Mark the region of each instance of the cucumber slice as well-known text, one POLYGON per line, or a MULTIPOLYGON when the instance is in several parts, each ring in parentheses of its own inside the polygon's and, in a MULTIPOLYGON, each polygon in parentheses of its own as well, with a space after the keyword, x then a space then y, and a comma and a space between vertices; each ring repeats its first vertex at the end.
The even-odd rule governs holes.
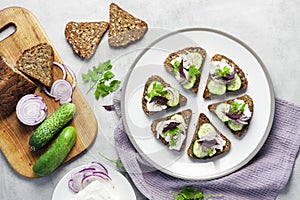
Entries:
POLYGON ((235 91, 239 89, 240 89, 240 88, 242 84, 241 78, 240 78, 237 74, 231 83, 227 85, 227 90, 230 91, 235 91))
POLYGON ((242 129, 244 125, 242 124, 237 124, 231 121, 228 121, 227 124, 231 130, 235 131, 239 131, 242 130, 242 129))
POLYGON ((167 132, 163 132, 159 134, 161 136, 159 137, 165 138, 167 136, 167 132))
POLYGON ((198 138, 200 138, 206 135, 210 132, 214 132, 216 131, 214 127, 209 123, 205 123, 201 125, 198 132, 198 138))
POLYGON ((226 103, 222 103, 218 105, 217 104, 215 111, 215 112, 219 119, 223 122, 225 122, 229 121, 229 117, 227 117, 225 113, 228 112, 230 105, 226 103))
POLYGON ((185 123, 183 116, 179 114, 175 114, 170 118, 172 119, 182 123, 185 123))
POLYGON ((188 82, 182 85, 185 89, 191 89, 195 84, 196 80, 196 76, 194 75, 193 75, 188 78, 188 82))
POLYGON ((210 80, 208 83, 207 87, 208 87, 209 92, 213 94, 220 95, 224 94, 226 91, 226 85, 224 85, 214 82, 216 81, 210 80))
POLYGON ((200 145, 196 140, 193 145, 193 153, 196 157, 201 158, 206 157, 208 154, 208 152, 204 152, 201 150, 201 146, 200 145))
POLYGON ((192 62, 196 67, 198 69, 200 68, 203 61, 203 58, 201 53, 194 51, 196 52, 189 52, 187 55, 191 58, 192 62))
POLYGON ((179 103, 180 98, 180 94, 178 90, 176 89, 172 89, 173 92, 169 91, 167 93, 165 96, 168 100, 167 105, 171 107, 177 106, 179 103))

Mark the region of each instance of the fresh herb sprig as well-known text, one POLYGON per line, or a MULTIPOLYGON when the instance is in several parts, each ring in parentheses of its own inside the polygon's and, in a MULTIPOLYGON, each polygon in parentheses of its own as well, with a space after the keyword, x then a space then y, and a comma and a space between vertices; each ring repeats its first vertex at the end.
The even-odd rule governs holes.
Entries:
POLYGON ((171 192, 171 194, 174 199, 175 200, 206 200, 210 198, 211 197, 219 197, 224 195, 218 194, 205 194, 201 189, 197 190, 196 190, 191 186, 187 186, 187 187, 180 191, 179 193, 171 192))
POLYGON ((97 67, 93 65, 92 69, 89 69, 87 73, 83 73, 82 76, 83 81, 90 84, 89 91, 88 89, 87 93, 91 91, 94 88, 96 88, 94 92, 94 96, 98 99, 101 97, 107 96, 110 93, 115 91, 120 87, 121 81, 117 80, 111 80, 113 79, 115 75, 110 71, 113 67, 110 60, 107 60, 109 61, 99 63, 97 67))

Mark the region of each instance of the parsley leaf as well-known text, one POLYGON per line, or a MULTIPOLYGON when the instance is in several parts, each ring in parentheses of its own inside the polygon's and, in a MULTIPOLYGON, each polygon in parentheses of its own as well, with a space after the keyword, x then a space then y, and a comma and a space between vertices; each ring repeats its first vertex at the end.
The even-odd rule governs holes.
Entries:
POLYGON ((150 84, 153 85, 152 89, 147 95, 149 99, 150 97, 150 99, 156 96, 164 96, 168 93, 166 92, 168 91, 164 90, 164 86, 160 83, 159 82, 155 82, 150 84))
POLYGON ((181 63, 179 61, 175 61, 173 65, 174 69, 173 72, 174 70, 174 74, 177 74, 175 73, 179 72, 179 67, 181 63))
POLYGON ((240 103, 236 101, 233 101, 231 104, 231 108, 230 113, 235 114, 235 113, 239 113, 239 112, 243 113, 246 105, 245 103, 240 103))
POLYGON ((218 75, 221 76, 226 76, 230 75, 230 67, 226 66, 224 67, 223 68, 223 69, 218 68, 217 71, 218 75))
POLYGON ((89 69, 87 73, 82 73, 82 77, 83 81, 90 84, 89 91, 88 89, 87 93, 91 91, 92 89, 96 88, 94 92, 94 96, 98 99, 102 97, 106 96, 112 92, 116 91, 120 86, 121 81, 117 80, 110 80, 113 79, 115 75, 110 71, 113 67, 110 60, 108 60, 104 62, 100 62, 97 67, 93 65, 92 69, 89 69))
POLYGON ((172 192, 172 191, 170 192, 174 200, 202 200, 207 199, 211 197, 220 197, 224 195, 220 194, 205 194, 201 189, 197 190, 195 190, 192 186, 188 186, 182 190, 178 193, 172 192))
POLYGON ((195 65, 191 65, 188 72, 190 76, 196 75, 195 76, 199 74, 200 74, 200 72, 196 67, 195 65))

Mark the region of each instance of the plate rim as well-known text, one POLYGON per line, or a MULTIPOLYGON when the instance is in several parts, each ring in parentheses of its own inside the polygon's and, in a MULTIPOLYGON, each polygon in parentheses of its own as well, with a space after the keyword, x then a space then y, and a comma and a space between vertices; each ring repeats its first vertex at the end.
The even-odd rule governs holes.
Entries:
POLYGON ((223 31, 216 29, 204 27, 193 27, 191 28, 186 28, 172 31, 157 38, 144 49, 136 58, 130 67, 126 76, 123 82, 123 85, 121 97, 121 105, 122 121, 127 135, 130 141, 136 150, 140 153, 141 149, 137 145, 130 135, 130 131, 127 122, 126 124, 125 105, 125 92, 127 85, 128 81, 133 70, 136 65, 146 52, 147 52, 155 45, 166 38, 178 34, 187 32, 202 31, 210 32, 218 34, 226 37, 236 42, 246 49, 257 61, 262 68, 268 83, 268 88, 270 92, 270 115, 268 124, 264 134, 261 140, 253 152, 247 156, 248 157, 237 165, 229 169, 211 176, 207 177, 196 177, 184 176, 177 174, 175 174, 166 168, 159 166, 146 156, 142 156, 145 160, 155 167, 156 169, 169 175, 173 177, 179 178, 187 180, 210 180, 222 177, 230 174, 238 170, 244 166, 254 158, 261 149, 265 143, 268 137, 271 130, 274 119, 275 109, 275 96, 274 89, 271 77, 266 67, 260 57, 256 53, 253 49, 244 42, 236 37, 223 31))

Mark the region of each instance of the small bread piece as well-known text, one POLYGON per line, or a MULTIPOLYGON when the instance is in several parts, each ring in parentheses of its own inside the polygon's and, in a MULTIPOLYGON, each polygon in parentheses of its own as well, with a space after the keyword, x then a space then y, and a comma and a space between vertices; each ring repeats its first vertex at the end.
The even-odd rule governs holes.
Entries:
MULTIPOLYGON (((164 79, 157 75, 151 75, 153 76, 149 77, 145 84, 142 99, 142 107, 145 113, 145 114, 150 115, 157 112, 150 111, 148 110, 147 105, 147 98, 146 100, 148 86, 154 81, 157 81, 163 84, 164 87, 172 87, 169 83, 165 82, 164 79)), ((187 102, 187 98, 181 94, 180 95, 179 100, 179 104, 177 106, 183 105, 187 102)), ((167 110, 169 108, 168 106, 167 110)))
POLYGON ((110 46, 115 47, 123 47, 128 45, 136 41, 142 39, 148 29, 148 26, 146 22, 142 20, 135 17, 126 11, 124 10, 114 3, 112 3, 111 2, 109 11, 110 13, 110 19, 109 26, 110 26, 108 34, 108 41, 110 46))
POLYGON ((68 22, 65 28, 65 37, 72 47, 73 51, 79 56, 82 58, 89 58, 95 53, 96 49, 100 42, 104 34, 107 30, 109 26, 108 22, 76 22, 70 21, 72 22, 68 22))
POLYGON ((25 50, 18 60, 16 66, 18 69, 27 75, 33 78, 38 80, 43 84, 46 86, 50 87, 52 85, 53 81, 53 69, 54 53, 52 48, 49 44, 43 43, 42 43, 25 50))
POLYGON ((229 151, 231 147, 231 141, 226 137, 212 124, 208 118, 204 113, 200 113, 196 127, 192 141, 187 151, 188 156, 193 159, 205 160, 213 158, 217 156, 225 153, 229 151), (205 123, 210 123, 214 128, 221 136, 226 142, 225 146, 224 146, 222 151, 221 152, 218 148, 213 156, 208 156, 201 158, 198 157, 194 155, 193 151, 193 147, 194 143, 198 139, 198 132, 200 128, 201 125, 205 123))
MULTIPOLYGON (((248 104, 249 109, 253 115, 254 110, 254 106, 252 98, 248 95, 247 94, 242 96, 232 99, 225 101, 212 104, 208 105, 208 110, 216 114, 216 109, 218 105, 222 103, 226 103, 231 104, 235 99, 239 99, 244 101, 247 105, 248 104)), ((245 133, 249 126, 252 118, 252 116, 249 120, 247 125, 244 125, 242 129, 238 131, 235 131, 231 129, 228 125, 229 124, 225 122, 225 124, 232 133, 237 136, 240 137, 245 133)))
MULTIPOLYGON (((151 125, 151 130, 156 138, 157 138, 158 134, 156 128, 158 123, 162 121, 165 121, 171 119, 172 116, 176 114, 182 115, 186 125, 187 125, 186 132, 187 134, 190 121, 192 114, 192 110, 190 109, 185 109, 187 110, 183 110, 171 115, 167 116, 167 117, 154 120, 151 125)), ((168 146, 169 145, 167 141, 163 137, 159 136, 159 139, 163 144, 168 146)), ((179 151, 182 151, 184 149, 187 136, 186 134, 186 137, 179 151)))
POLYGON ((196 94, 198 93, 198 89, 200 81, 201 75, 202 67, 207 55, 206 50, 200 47, 189 47, 182 49, 172 53, 168 55, 164 62, 164 66, 168 72, 174 75, 174 68, 171 64, 171 61, 178 57, 179 57, 180 54, 186 54, 189 52, 197 52, 201 54, 202 56, 202 62, 199 69, 200 73, 196 76, 196 81, 194 85, 191 89, 192 92, 196 94))
POLYGON ((35 83, 33 82, 19 71, 18 69, 14 67, 5 60, 0 55, 0 95, 1 93, 0 100, 0 118, 5 118, 7 117, 15 110, 17 103, 21 97, 27 94, 34 93, 34 92, 36 88, 37 87, 35 83))
MULTIPOLYGON (((230 65, 235 66, 236 72, 239 77, 240 77, 241 81, 241 87, 237 90, 235 91, 239 91, 246 90, 248 86, 248 81, 245 75, 245 74, 241 68, 235 63, 232 60, 225 56, 220 54, 216 54, 211 58, 211 62, 216 61, 222 61, 220 60, 225 59, 230 65)), ((208 84, 211 79, 210 76, 209 76, 207 80, 207 83, 203 93, 203 98, 208 99, 206 98, 211 98, 212 94, 210 92, 208 88, 208 84)), ((225 91, 228 92, 228 90, 225 91)))

